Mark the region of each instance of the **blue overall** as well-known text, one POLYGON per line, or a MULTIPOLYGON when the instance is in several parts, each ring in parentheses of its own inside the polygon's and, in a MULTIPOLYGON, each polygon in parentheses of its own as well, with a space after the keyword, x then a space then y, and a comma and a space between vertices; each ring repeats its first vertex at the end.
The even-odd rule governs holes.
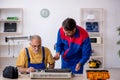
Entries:
POLYGON ((46 68, 44 63, 45 55, 44 47, 42 47, 42 56, 43 60, 42 58, 42 63, 30 63, 30 59, 29 52, 27 48, 25 48, 26 50, 27 55, 28 59, 28 68, 31 67, 33 67, 38 70, 41 69, 45 69, 46 68))

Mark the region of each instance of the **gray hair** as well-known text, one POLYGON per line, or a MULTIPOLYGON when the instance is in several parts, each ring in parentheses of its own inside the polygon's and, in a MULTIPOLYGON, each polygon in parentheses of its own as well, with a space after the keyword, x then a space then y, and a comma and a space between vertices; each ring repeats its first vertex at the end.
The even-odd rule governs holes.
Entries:
POLYGON ((41 40, 41 37, 38 35, 33 35, 31 36, 30 37, 30 41, 34 40, 32 39, 37 39, 41 40))

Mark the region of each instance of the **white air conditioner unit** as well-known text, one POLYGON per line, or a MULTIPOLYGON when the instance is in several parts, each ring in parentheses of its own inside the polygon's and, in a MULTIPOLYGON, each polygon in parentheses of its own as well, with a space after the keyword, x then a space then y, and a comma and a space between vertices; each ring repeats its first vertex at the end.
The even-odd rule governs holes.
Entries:
POLYGON ((63 78, 64 80, 64 78, 69 79, 67 78, 72 78, 72 73, 70 72, 59 72, 61 73, 57 72, 30 72, 30 78, 33 79, 41 79, 50 78, 48 79, 52 78, 50 79, 54 78, 61 79, 63 78))

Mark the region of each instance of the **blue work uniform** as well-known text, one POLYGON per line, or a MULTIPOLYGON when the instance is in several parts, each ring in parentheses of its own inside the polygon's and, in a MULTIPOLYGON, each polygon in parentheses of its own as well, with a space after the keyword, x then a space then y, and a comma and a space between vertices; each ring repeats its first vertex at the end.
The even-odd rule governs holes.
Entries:
POLYGON ((30 63, 30 58, 28 49, 26 47, 26 52, 28 60, 28 68, 31 67, 33 67, 38 70, 41 69, 45 69, 46 68, 44 63, 45 55, 44 47, 42 47, 42 56, 43 60, 42 58, 42 63, 30 63))
POLYGON ((56 52, 60 52, 62 58, 60 59, 62 59, 62 63, 61 68, 70 68, 74 74, 82 74, 83 72, 83 67, 84 65, 87 61, 91 55, 91 51, 92 52, 90 39, 87 32, 81 27, 80 26, 76 26, 76 30, 75 34, 71 37, 65 35, 65 33, 62 26, 61 28, 60 28, 58 32, 56 47, 56 52), (81 65, 80 70, 76 71, 75 72, 76 65, 77 63, 81 63, 81 65))

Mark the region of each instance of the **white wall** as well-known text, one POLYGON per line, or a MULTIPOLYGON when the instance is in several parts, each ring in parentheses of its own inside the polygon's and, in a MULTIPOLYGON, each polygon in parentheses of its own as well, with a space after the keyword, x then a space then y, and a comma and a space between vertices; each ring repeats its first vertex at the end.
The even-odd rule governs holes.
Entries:
MULTIPOLYGON (((116 29, 116 27, 120 25, 119 20, 120 22, 120 17, 119 15, 120 11, 119 7, 120 3, 120 0, 0 0, 0 7, 10 8, 8 7, 14 8, 19 7, 24 9, 24 35, 38 34, 41 35, 43 41, 43 45, 49 47, 54 56, 55 52, 53 49, 53 46, 56 41, 56 36, 58 28, 60 27, 63 20, 68 17, 71 17, 75 19, 78 25, 79 24, 80 26, 80 9, 83 8, 104 8, 105 10, 105 19, 106 17, 105 24, 105 67, 120 67, 120 59, 117 54, 117 52, 120 48, 120 46, 116 45, 117 40, 119 40, 120 39, 118 36, 116 29), (43 8, 48 8, 50 11, 50 16, 47 18, 42 18, 40 15, 40 10, 43 8)), ((59 60, 56 66, 56 67, 60 67, 60 62, 59 60)))

